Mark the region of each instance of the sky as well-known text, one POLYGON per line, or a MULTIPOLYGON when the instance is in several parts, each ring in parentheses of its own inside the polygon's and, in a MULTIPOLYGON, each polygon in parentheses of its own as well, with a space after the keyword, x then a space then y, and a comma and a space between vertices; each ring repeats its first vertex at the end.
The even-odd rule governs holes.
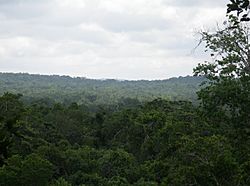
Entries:
POLYGON ((208 58, 201 47, 194 50, 199 40, 199 31, 214 28, 217 23, 222 23, 225 18, 227 0, 111 0, 0 0, 0 72, 20 72, 36 74, 52 74, 76 76, 99 79, 126 79, 133 80, 146 79, 150 80, 191 75, 194 67, 208 58))

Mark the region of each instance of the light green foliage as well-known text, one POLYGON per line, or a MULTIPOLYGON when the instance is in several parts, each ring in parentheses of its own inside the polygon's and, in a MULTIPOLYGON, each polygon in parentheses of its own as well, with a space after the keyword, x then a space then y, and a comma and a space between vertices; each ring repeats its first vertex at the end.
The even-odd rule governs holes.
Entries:
POLYGON ((145 181, 144 179, 140 179, 139 181, 134 184, 134 186, 158 186, 158 183, 157 182, 149 181, 145 181))
POLYGON ((127 178, 120 177, 118 176, 114 176, 116 177, 112 177, 107 183, 108 186, 128 186, 129 184, 127 180, 125 179, 127 178))
POLYGON ((24 95, 23 100, 26 102, 30 102, 33 100, 43 100, 48 103, 59 102, 67 104, 75 103, 93 106, 100 105, 110 105, 117 104, 118 108, 125 105, 136 106, 140 102, 150 101, 160 97, 160 98, 172 100, 185 100, 196 101, 196 96, 195 92, 199 89, 199 85, 204 79, 204 78, 188 76, 186 77, 172 78, 167 80, 145 81, 146 80, 137 81, 101 80, 81 78, 72 78, 68 76, 54 76, 36 75, 22 74, 0 73, 0 95, 7 91, 13 93, 21 93, 24 95))
POLYGON ((54 183, 50 184, 50 186, 73 186, 71 184, 67 182, 64 178, 60 178, 58 179, 52 182, 54 183))

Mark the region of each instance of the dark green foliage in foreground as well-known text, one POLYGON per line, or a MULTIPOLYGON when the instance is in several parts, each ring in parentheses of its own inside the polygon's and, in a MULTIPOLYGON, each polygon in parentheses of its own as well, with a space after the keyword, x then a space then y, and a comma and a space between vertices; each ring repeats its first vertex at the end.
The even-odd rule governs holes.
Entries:
POLYGON ((9 150, 15 138, 23 138, 20 134, 21 122, 19 122, 19 120, 22 116, 24 113, 24 109, 23 104, 19 101, 20 95, 15 95, 7 93, 3 95, 5 96, 0 97, 0 150, 1 148, 0 155, 0 166, 3 165, 3 160, 9 157, 9 150))
MULTIPOLYGON (((0 185, 48 185, 55 186, 63 185, 67 186, 72 185, 102 186, 119 185, 153 186, 164 185, 247 185, 249 181, 249 172, 250 162, 248 152, 246 148, 238 149, 231 138, 231 131, 218 132, 220 127, 208 124, 212 119, 201 117, 191 103, 182 101, 174 102, 159 99, 131 108, 130 104, 114 111, 107 108, 101 108, 96 111, 89 110, 86 106, 76 104, 66 105, 60 103, 51 105, 44 103, 23 104, 18 96, 7 93, 0 98, 1 109, 7 101, 9 106, 2 115, 1 132, 7 137, 11 136, 7 150, 8 156, 2 156, 2 164, 0 168, 0 185), (18 128, 18 133, 3 129, 4 123, 9 116, 13 116, 13 126, 23 126, 18 128), (239 154, 248 155, 241 158, 239 154)), ((240 142, 244 144, 245 140, 240 142)))
POLYGON ((196 92, 199 88, 199 85, 205 78, 188 76, 186 77, 173 78, 166 80, 145 81, 147 80, 133 81, 103 80, 98 80, 82 78, 72 78, 68 76, 60 76, 52 75, 54 76, 36 75, 22 74, 4 73, 0 73, 0 94, 7 92, 16 93, 14 94, 20 93, 24 95, 23 99, 27 102, 34 100, 44 99, 48 102, 52 102, 54 101, 69 104, 76 101, 78 104, 91 105, 104 105, 118 103, 122 105, 131 102, 135 99, 143 102, 152 100, 160 97, 161 98, 172 100, 183 100, 196 101, 196 92))
POLYGON ((249 4, 250 4, 249 0, 230 0, 230 3, 227 4, 227 13, 229 13, 236 12, 238 17, 240 18, 240 21, 244 22, 246 21, 250 21, 249 14, 249 4))

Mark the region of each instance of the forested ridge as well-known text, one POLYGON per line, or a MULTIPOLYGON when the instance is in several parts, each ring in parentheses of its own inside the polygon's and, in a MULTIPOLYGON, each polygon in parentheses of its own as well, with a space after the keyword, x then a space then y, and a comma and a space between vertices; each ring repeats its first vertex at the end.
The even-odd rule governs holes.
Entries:
POLYGON ((225 186, 250 186, 250 69, 249 18, 248 13, 250 4, 248 0, 231 0, 228 6, 227 21, 216 31, 201 31, 201 42, 205 43, 206 50, 211 56, 213 60, 201 63, 193 69, 195 77, 180 78, 163 81, 140 81, 136 82, 109 80, 104 81, 54 76, 42 76, 23 74, 1 74, 0 119, 0 185, 17 186, 48 186, 166 186, 170 185, 225 186), (167 82, 173 87, 181 85, 185 94, 194 91, 193 85, 197 86, 197 81, 204 81, 197 91, 198 102, 194 103, 190 96, 182 97, 182 93, 174 89, 169 89, 167 82), (173 95, 181 95, 174 97, 167 93, 174 90, 173 95), (182 86, 189 83, 193 86, 182 86))
POLYGON ((186 100, 196 102, 197 100, 196 92, 199 88, 200 83, 205 79, 201 77, 186 76, 186 77, 173 78, 165 80, 156 80, 152 81, 142 80, 134 81, 109 79, 105 80, 101 80, 82 78, 78 77, 74 78, 67 76, 50 75, 52 76, 19 73, 15 74, 13 73, 0 73, 0 94, 7 92, 23 94, 23 99, 29 102, 32 100, 44 99, 45 98, 55 102, 68 103, 76 102, 80 104, 91 105, 109 104, 121 102, 127 98, 132 99, 136 99, 143 102, 158 98, 162 98, 170 100, 186 100))

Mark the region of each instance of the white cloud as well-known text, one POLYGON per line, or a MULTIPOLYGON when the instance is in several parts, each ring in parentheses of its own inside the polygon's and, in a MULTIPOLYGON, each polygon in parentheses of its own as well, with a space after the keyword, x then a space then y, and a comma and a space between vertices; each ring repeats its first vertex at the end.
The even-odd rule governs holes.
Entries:
POLYGON ((131 1, 119 0, 11 0, 0 0, 0 70, 6 71, 54 74, 64 74, 76 76, 85 76, 95 78, 143 79, 161 79, 175 76, 191 74, 194 66, 203 60, 204 55, 189 55, 196 44, 194 36, 195 30, 216 25, 216 21, 221 22, 224 18, 227 0, 211 1, 193 0, 189 1, 179 0, 135 0, 131 1))
POLYGON ((81 0, 56 0, 56 2, 60 7, 68 9, 81 9, 85 7, 85 1, 81 0))

